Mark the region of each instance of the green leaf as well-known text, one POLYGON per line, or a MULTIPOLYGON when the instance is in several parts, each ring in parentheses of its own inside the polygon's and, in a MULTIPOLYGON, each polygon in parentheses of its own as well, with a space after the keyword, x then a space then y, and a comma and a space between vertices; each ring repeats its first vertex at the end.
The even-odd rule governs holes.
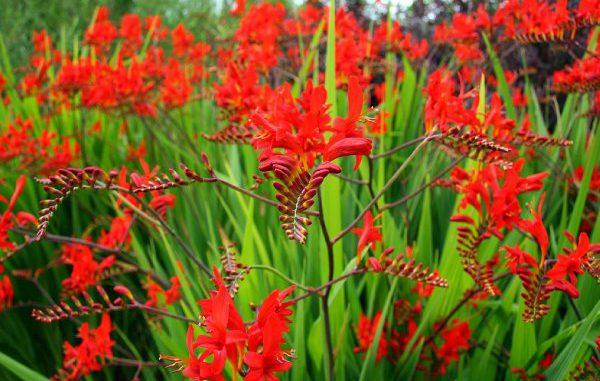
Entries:
POLYGON ((567 373, 570 369, 573 361, 584 343, 584 339, 588 334, 593 325, 598 319, 600 316, 600 300, 595 306, 591 313, 583 320, 583 322, 571 339, 558 355, 550 367, 546 370, 545 374, 547 381, 557 381, 564 380, 567 373))
POLYGON ((48 378, 31 369, 3 353, 0 351, 0 364, 11 372, 15 375, 20 379, 26 381, 48 381, 48 378))

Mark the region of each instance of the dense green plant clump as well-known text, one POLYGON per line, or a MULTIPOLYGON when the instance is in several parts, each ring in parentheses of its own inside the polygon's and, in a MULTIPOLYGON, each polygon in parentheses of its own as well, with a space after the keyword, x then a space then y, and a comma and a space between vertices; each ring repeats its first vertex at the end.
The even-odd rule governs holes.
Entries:
POLYGON ((600 1, 503 1, 457 10, 431 27, 420 1, 411 6, 411 27, 404 28, 388 6, 310 2, 294 8, 279 2, 237 2, 207 23, 171 23, 173 15, 128 13, 126 1, 117 18, 106 6, 98 6, 80 34, 72 40, 44 29, 32 31, 32 49, 9 50, 0 37, 0 320, 0 378, 28 380, 126 379, 255 380, 599 379, 600 374, 599 335, 600 224, 597 217, 600 193, 600 88, 600 1), (545 66, 538 57, 547 50, 562 57, 545 66))

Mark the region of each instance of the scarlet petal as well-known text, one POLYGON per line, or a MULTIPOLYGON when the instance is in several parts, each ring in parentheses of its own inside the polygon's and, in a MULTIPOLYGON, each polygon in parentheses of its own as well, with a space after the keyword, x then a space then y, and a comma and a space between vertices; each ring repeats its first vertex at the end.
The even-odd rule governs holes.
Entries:
POLYGON ((470 224, 474 224, 474 220, 470 217, 465 215, 459 214, 451 217, 450 220, 452 222, 460 222, 470 224))
POLYGON ((369 155, 372 148, 372 144, 371 140, 364 138, 344 138, 334 143, 330 146, 326 150, 323 155, 324 161, 330 161, 340 157, 355 155, 369 155))

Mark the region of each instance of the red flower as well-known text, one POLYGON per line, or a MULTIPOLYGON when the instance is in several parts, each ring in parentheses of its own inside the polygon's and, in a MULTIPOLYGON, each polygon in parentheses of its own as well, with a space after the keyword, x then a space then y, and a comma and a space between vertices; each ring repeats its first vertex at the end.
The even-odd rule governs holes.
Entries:
MULTIPOLYGON (((359 317, 358 325, 356 331, 359 346, 354 348, 354 353, 366 352, 370 348, 375 337, 377 327, 382 316, 380 311, 371 319, 370 319, 361 313, 359 317)), ((385 334, 381 334, 377 350, 376 361, 379 361, 388 354, 388 343, 385 334)))
POLYGON ((591 252, 596 252, 600 251, 600 245, 590 245, 589 239, 586 233, 582 233, 579 237, 579 241, 575 246, 574 250, 564 249, 567 255, 559 255, 556 264, 545 274, 550 281, 547 287, 551 290, 559 290, 567 293, 570 297, 575 298, 579 297, 579 292, 576 287, 577 285, 577 274, 582 274, 584 271, 582 266, 588 262, 589 258, 588 254, 591 252))
POLYGON ((88 323, 84 323, 80 326, 78 336, 82 341, 78 346, 73 346, 69 343, 65 341, 64 346, 64 353, 63 367, 58 373, 58 379, 75 380, 87 375, 94 371, 100 371, 105 364, 106 359, 113 358, 112 349, 114 342, 110 337, 110 333, 112 330, 111 320, 108 314, 103 314, 101 324, 95 329, 90 329, 88 323))
POLYGON ((514 247, 506 246, 504 247, 507 253, 508 262, 508 266, 510 270, 513 274, 518 274, 519 268, 523 265, 534 268, 537 267, 538 263, 530 254, 520 249, 518 245, 514 247))
POLYGON ((248 351, 244 356, 244 363, 249 367, 249 371, 244 380, 249 381, 278 380, 274 373, 277 372, 284 372, 288 370, 292 367, 292 363, 285 358, 290 354, 280 349, 283 342, 283 332, 280 321, 277 314, 269 314, 262 331, 262 348, 259 352, 257 345, 257 349, 248 351))
POLYGON ((138 14, 127 14, 122 17, 119 32, 120 37, 125 40, 125 50, 127 55, 133 55, 137 49, 141 47, 143 41, 142 36, 142 25, 138 14))
POLYGON ((367 211, 364 216, 363 221, 363 226, 359 228, 353 228, 352 232, 358 236, 359 238, 357 249, 357 261, 360 262, 362 254, 364 248, 370 245, 373 250, 376 248, 376 242, 383 242, 383 238, 380 231, 379 227, 373 225, 373 217, 371 211, 367 211))
POLYGON ((188 339, 189 363, 183 372, 186 377, 203 379, 222 379, 222 372, 228 358, 236 371, 240 365, 238 359, 247 339, 246 328, 217 269, 215 267, 213 280, 217 287, 217 291, 211 291, 210 297, 199 302, 207 334, 199 336, 193 341, 193 329, 191 325, 188 331, 188 339), (198 347, 204 351, 197 358, 195 352, 198 347), (208 362, 209 357, 212 361, 208 362))
POLYGON ((338 118, 332 127, 329 112, 330 105, 326 103, 327 93, 323 86, 313 87, 312 82, 308 83, 300 98, 293 99, 289 87, 281 87, 268 112, 258 112, 252 115, 251 122, 258 130, 252 140, 253 146, 261 151, 261 161, 273 155, 284 153, 311 167, 318 156, 322 155, 324 161, 330 161, 339 157, 355 155, 359 156, 370 154, 372 142, 363 136, 363 129, 361 117, 362 103, 362 90, 359 86, 357 78, 353 78, 349 87, 349 115, 345 118, 338 118), (331 137, 326 141, 327 132, 332 132, 331 137))
POLYGON ((0 312, 6 309, 11 307, 13 302, 14 296, 14 290, 10 279, 8 276, 4 276, 0 282, 0 312))
POLYGON ((171 35, 172 41, 174 54, 177 56, 184 56, 191 47, 194 41, 194 37, 192 33, 188 31, 182 23, 180 23, 172 30, 171 35))
POLYGON ((207 335, 200 335, 195 339, 192 325, 188 330, 187 341, 189 360, 183 374, 189 378, 204 380, 224 380, 222 373, 228 359, 236 373, 244 361, 249 368, 249 372, 246 378, 253 380, 276 379, 273 373, 285 371, 291 367, 291 363, 284 358, 289 354, 282 350, 283 335, 288 329, 291 303, 282 301, 295 289, 291 287, 283 291, 274 291, 265 300, 260 308, 255 322, 247 330, 219 273, 215 267, 213 280, 217 287, 217 291, 211 291, 210 298, 199 301, 202 310, 201 314, 204 319, 203 325, 206 329, 207 335), (198 357, 195 352, 199 348, 203 349, 198 357))
POLYGON ((78 293, 84 291, 90 286, 95 285, 101 278, 105 270, 109 269, 114 263, 116 259, 113 254, 101 260, 99 263, 94 260, 92 251, 88 246, 81 244, 64 244, 60 260, 64 263, 72 266, 70 277, 62 281, 62 285, 67 292, 78 293))
POLYGON ((116 28, 109 19, 109 11, 107 7, 103 6, 100 6, 97 11, 96 17, 93 24, 85 31, 85 41, 96 48, 100 48, 99 53, 103 50, 107 50, 112 41, 117 37, 118 33, 116 28))
POLYGON ((164 194, 162 195, 158 195, 153 197, 149 204, 150 207, 155 210, 163 217, 165 216, 168 209, 172 209, 175 204, 176 196, 173 194, 164 194))
MULTIPOLYGON (((16 182, 14 191, 9 201, 8 202, 6 210, 0 216, 0 250, 10 250, 14 248, 14 243, 9 240, 8 232, 13 226, 12 220, 14 207, 18 199, 23 191, 26 179, 25 175, 20 175, 16 182)), ((5 200, 0 194, 0 201, 5 201, 5 200)))
POLYGON ((145 305, 149 306, 154 307, 158 306, 160 301, 164 302, 165 305, 170 305, 178 301, 181 297, 181 283, 176 275, 170 278, 171 286, 166 291, 155 282, 149 279, 145 286, 147 288, 148 298, 145 305), (161 299, 159 302, 159 296, 161 299))
POLYGON ((444 342, 435 352, 437 358, 441 360, 442 362, 438 370, 440 374, 445 374, 447 365, 459 360, 459 351, 466 350, 470 348, 469 340, 471 336, 471 331, 468 322, 461 322, 458 320, 454 320, 449 327, 446 327, 440 334, 444 342))
POLYGON ((110 230, 107 232, 103 230, 100 234, 100 237, 97 242, 99 244, 111 248, 117 248, 122 246, 126 248, 128 247, 131 240, 130 231, 130 227, 132 223, 132 219, 131 215, 126 213, 121 217, 115 217, 111 222, 110 230))
POLYGON ((532 209, 531 214, 533 215, 534 219, 530 221, 528 220, 522 220, 519 225, 525 231, 531 234, 537 241, 541 251, 541 258, 540 263, 544 262, 546 257, 549 243, 548 235, 545 227, 542 221, 542 211, 545 198, 545 194, 543 194, 540 199, 537 212, 532 209))

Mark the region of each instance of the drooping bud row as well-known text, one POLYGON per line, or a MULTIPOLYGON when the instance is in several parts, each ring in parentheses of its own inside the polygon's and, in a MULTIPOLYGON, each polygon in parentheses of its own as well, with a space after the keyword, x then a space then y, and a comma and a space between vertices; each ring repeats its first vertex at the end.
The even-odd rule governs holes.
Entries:
POLYGON ((402 253, 393 258, 389 258, 395 249, 389 248, 382 252, 379 258, 372 257, 368 258, 366 267, 367 271, 373 272, 384 273, 393 276, 403 277, 437 287, 448 287, 448 281, 440 276, 438 271, 431 272, 429 268, 421 263, 417 263, 414 259, 410 258, 402 253))
POLYGON ((237 257, 236 243, 228 242, 223 246, 219 247, 219 249, 222 253, 220 259, 223 271, 223 279, 232 298, 238 293, 240 282, 244 279, 245 275, 250 271, 249 267, 237 261, 236 255, 237 257))
POLYGON ((59 169, 57 174, 43 179, 37 180, 44 186, 44 190, 53 197, 40 201, 40 205, 44 208, 38 212, 39 217, 38 222, 37 233, 33 240, 40 240, 45 236, 49 222, 58 207, 69 194, 77 190, 86 188, 101 189, 114 189, 113 183, 118 174, 117 171, 111 171, 107 173, 96 167, 87 167, 83 169, 73 168, 59 169))
POLYGON ((71 305, 66 301, 62 301, 58 303, 42 309, 32 309, 32 317, 40 322, 49 323, 56 321, 83 316, 91 314, 96 314, 105 312, 125 310, 131 308, 137 304, 130 291, 123 286, 117 286, 113 289, 119 293, 124 294, 134 304, 127 304, 121 297, 111 300, 102 286, 98 285, 96 289, 103 302, 99 302, 93 299, 88 292, 84 291, 81 294, 81 298, 74 295, 70 297, 71 305))
POLYGON ((308 232, 306 228, 313 222, 309 218, 299 215, 314 205, 314 198, 320 186, 328 174, 341 172, 341 168, 335 164, 328 162, 321 163, 312 174, 308 172, 303 164, 292 158, 281 155, 274 155, 261 163, 259 169, 264 172, 273 172, 280 181, 272 184, 277 191, 278 209, 282 213, 279 218, 282 227, 289 239, 301 243, 305 243, 308 232))

